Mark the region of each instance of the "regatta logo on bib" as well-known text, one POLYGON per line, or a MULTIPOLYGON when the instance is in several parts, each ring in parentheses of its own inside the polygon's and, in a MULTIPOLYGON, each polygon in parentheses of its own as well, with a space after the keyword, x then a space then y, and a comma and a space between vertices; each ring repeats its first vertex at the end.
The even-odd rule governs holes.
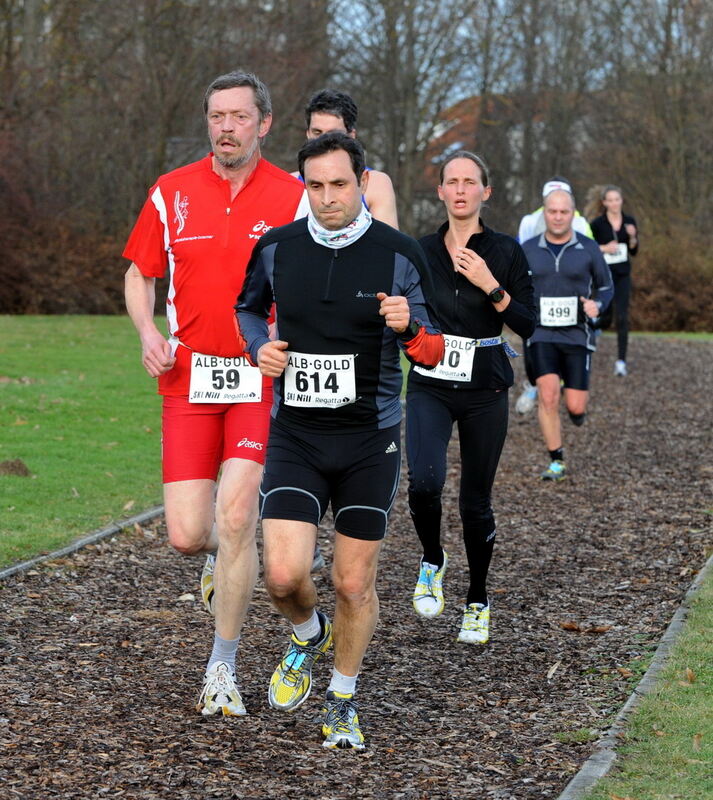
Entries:
POLYGON ((263 450, 263 444, 259 442, 250 441, 245 437, 235 446, 239 448, 244 447, 257 450, 263 450))
POLYGON ((182 199, 179 191, 176 191, 174 202, 174 209, 175 213, 174 222, 177 224, 176 235, 178 235, 183 231, 188 214, 189 200, 185 195, 182 199))
POLYGON ((273 226, 267 224, 265 220, 260 220, 253 226, 251 235, 250 233, 248 238, 255 239, 259 239, 263 235, 272 229, 273 226))

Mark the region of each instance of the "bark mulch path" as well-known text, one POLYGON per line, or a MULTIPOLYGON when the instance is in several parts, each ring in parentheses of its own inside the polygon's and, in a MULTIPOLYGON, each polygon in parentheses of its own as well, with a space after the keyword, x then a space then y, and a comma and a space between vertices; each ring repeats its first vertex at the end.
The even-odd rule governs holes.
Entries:
MULTIPOLYGON (((596 357, 590 418, 581 430, 564 423, 570 478, 554 486, 537 480, 547 461, 535 418, 513 415, 494 495, 500 533, 489 583, 493 607, 492 642, 483 649, 454 642, 465 585, 457 506, 457 469, 454 465, 445 506, 445 544, 451 556, 445 613, 429 623, 416 618, 409 604, 419 556, 402 493, 394 512, 379 571, 382 618, 364 665, 359 694, 368 748, 363 754, 323 750, 316 716, 328 678, 330 657, 316 666, 314 695, 293 715, 271 711, 265 699, 269 676, 287 644, 288 631, 259 586, 244 634, 240 659, 241 687, 250 715, 242 719, 201 718, 193 710, 212 636, 211 622, 198 603, 180 596, 198 592, 199 560, 180 557, 167 546, 162 525, 135 530, 3 582, 0 588, 0 797, 26 800, 120 798, 207 800, 211 798, 382 798, 410 800, 430 798, 554 798, 592 750, 594 741, 624 702, 711 545, 711 344, 635 338, 632 345, 630 378, 612 377, 614 338, 606 336, 596 357)), ((327 571, 316 580, 329 612, 333 599, 327 571)), ((323 531, 327 555, 332 543, 323 531)))

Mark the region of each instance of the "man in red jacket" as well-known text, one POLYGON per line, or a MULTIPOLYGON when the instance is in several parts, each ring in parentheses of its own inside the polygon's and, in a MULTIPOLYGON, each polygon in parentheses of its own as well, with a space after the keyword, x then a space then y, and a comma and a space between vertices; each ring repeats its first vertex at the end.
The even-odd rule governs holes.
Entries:
POLYGON ((158 379, 158 391, 163 397, 163 478, 166 521, 170 543, 183 554, 209 553, 202 586, 205 604, 215 613, 215 635, 198 707, 205 716, 221 711, 226 716, 246 714, 236 683, 235 666, 239 637, 259 569, 255 537, 258 489, 262 475, 272 398, 272 383, 249 364, 236 335, 232 307, 243 282, 246 266, 255 243, 265 232, 303 216, 304 186, 261 157, 260 144, 272 125, 270 94, 262 82, 250 73, 234 72, 215 78, 205 93, 204 108, 212 152, 204 158, 161 176, 151 189, 123 253, 132 262, 125 279, 126 305, 141 340, 143 364, 149 375, 158 379), (170 282, 167 301, 168 340, 154 322, 155 281, 167 272, 170 282))

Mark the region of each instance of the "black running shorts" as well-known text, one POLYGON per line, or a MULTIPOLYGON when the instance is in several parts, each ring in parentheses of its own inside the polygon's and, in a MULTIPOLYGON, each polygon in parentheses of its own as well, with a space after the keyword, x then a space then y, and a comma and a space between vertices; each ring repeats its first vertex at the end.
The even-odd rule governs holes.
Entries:
POLYGON ((400 475, 400 424, 381 430, 325 434, 286 427, 272 419, 266 457, 266 464, 261 487, 261 518, 303 521, 318 525, 331 502, 335 530, 350 537, 365 540, 380 540, 385 536, 388 513, 395 497, 400 475))
POLYGON ((585 346, 545 342, 537 342, 529 345, 529 354, 534 376, 538 378, 546 374, 557 374, 563 379, 565 388, 588 391, 591 367, 591 352, 585 346))

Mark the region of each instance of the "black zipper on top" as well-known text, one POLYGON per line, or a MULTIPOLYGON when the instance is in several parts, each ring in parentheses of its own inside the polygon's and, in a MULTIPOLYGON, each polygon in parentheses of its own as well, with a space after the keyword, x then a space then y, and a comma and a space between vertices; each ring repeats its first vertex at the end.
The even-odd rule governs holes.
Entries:
POLYGON ((330 299, 331 282, 332 274, 333 269, 335 260, 338 258, 338 249, 332 250, 332 255, 329 266, 328 270, 326 283, 325 290, 322 300, 325 301, 329 301, 330 299))

